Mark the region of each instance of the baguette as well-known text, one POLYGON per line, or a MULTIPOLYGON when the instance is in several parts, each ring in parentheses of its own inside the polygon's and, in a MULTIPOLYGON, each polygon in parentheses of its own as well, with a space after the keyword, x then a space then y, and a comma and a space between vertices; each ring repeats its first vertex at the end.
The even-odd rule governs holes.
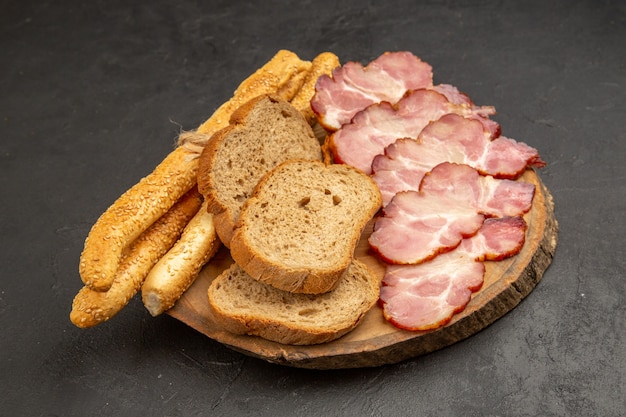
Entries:
POLYGON ((275 95, 263 95, 249 101, 240 107, 233 113, 229 126, 215 133, 199 157, 198 188, 206 198, 209 212, 213 213, 217 234, 225 246, 229 247, 234 227, 237 221, 241 207, 250 195, 262 176, 280 163, 293 158, 322 160, 321 147, 310 126, 299 112, 286 101, 275 95))
POLYGON ((318 161, 291 160, 282 164, 264 176, 257 186, 252 197, 243 206, 231 243, 231 256, 249 275, 258 280, 286 291, 313 294, 323 293, 332 290, 351 262, 356 245, 366 224, 378 210, 382 201, 379 189, 370 177, 347 165, 326 165, 318 161))
MULTIPOLYGON (((124 249, 153 223, 169 210, 182 195, 196 185, 198 166, 196 148, 188 149, 184 146, 179 146, 173 151, 147 176, 117 199, 101 216, 95 223, 87 236, 79 263, 79 273, 84 284, 95 291, 106 291, 112 284, 122 256, 124 249)), ((231 99, 218 108, 198 129, 199 134, 208 135, 228 125, 230 114, 243 103, 258 95, 266 93, 277 93, 286 99, 291 99, 301 87, 311 66, 310 62, 301 60, 293 52, 281 50, 266 64, 241 83, 231 99)))
POLYGON ((146 276, 157 262, 177 240, 192 217, 198 213, 203 200, 196 188, 194 188, 188 192, 164 215, 154 223, 129 246, 124 251, 120 265, 115 274, 113 282, 108 291, 95 291, 85 286, 78 292, 73 301, 69 319, 78 327, 85 328, 92 327, 108 320, 119 312, 139 290, 146 276))
POLYGON ((202 267, 215 253, 219 247, 219 241, 216 237, 215 229, 213 223, 213 215, 207 212, 205 203, 185 228, 180 238, 176 243, 158 262, 152 269, 146 278, 142 286, 142 300, 145 306, 152 316, 157 316, 170 309, 194 281, 202 267))
POLYGON ((240 266, 234 263, 213 281, 208 290, 208 299, 211 312, 215 318, 226 330, 236 334, 256 335, 282 344, 307 345, 328 342, 344 335, 356 327, 364 316, 377 301, 379 294, 379 279, 361 262, 354 259, 334 290, 321 295, 296 294, 280 290, 251 278, 240 266))

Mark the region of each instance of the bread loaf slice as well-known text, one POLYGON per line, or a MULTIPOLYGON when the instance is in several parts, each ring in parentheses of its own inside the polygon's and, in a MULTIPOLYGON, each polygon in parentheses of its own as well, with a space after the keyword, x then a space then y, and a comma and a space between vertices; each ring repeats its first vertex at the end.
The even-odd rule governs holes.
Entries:
POLYGON ((356 327, 363 317, 377 301, 379 294, 379 280, 364 263, 354 259, 334 290, 320 295, 296 294, 277 289, 252 278, 238 265, 234 263, 213 281, 208 290, 208 297, 210 308, 217 322, 223 325, 226 330, 236 334, 254 335, 283 344, 304 345, 323 343, 339 338, 356 327))
POLYGON ((382 204, 380 191, 372 179, 358 170, 347 165, 325 165, 320 161, 290 160, 283 163, 264 176, 257 186, 253 194, 243 206, 231 243, 231 256, 249 275, 258 280, 286 291, 301 293, 318 294, 332 290, 352 260, 354 251, 364 228, 382 204))
POLYGON ((321 160, 322 155, 320 143, 302 114, 286 101, 275 95, 262 95, 245 103, 232 114, 229 126, 215 133, 205 147, 199 158, 198 187, 207 200, 207 208, 214 216, 216 232, 222 242, 229 247, 233 228, 239 216, 240 209, 264 174, 282 162, 294 158, 321 160))

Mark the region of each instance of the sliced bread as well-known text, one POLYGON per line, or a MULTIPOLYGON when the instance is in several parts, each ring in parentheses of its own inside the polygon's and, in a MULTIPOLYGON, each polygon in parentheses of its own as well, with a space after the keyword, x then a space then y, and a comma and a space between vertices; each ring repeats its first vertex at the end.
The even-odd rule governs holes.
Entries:
POLYGON ((227 330, 236 334, 256 335, 282 344, 305 345, 322 343, 337 339, 355 328, 364 316, 377 301, 379 294, 379 280, 363 262, 354 259, 334 290, 321 295, 296 294, 280 290, 251 278, 240 266, 234 263, 213 281, 208 290, 209 305, 216 320, 227 330))
POLYGON ((378 210, 381 204, 381 195, 377 186, 371 178, 349 165, 326 165, 321 162, 305 160, 290 160, 283 163, 264 176, 255 189, 254 193, 243 206, 230 246, 232 258, 252 277, 282 290, 299 293, 318 294, 332 290, 352 260, 354 251, 365 226, 378 210))
POLYGON ((221 241, 228 247, 232 236, 233 228, 237 221, 241 207, 264 174, 282 162, 294 158, 322 160, 321 146, 312 129, 303 116, 288 102, 274 95, 262 95, 251 100, 241 106, 232 114, 229 126, 215 133, 205 147, 199 158, 198 187, 207 200, 207 208, 214 216, 216 231, 221 241))

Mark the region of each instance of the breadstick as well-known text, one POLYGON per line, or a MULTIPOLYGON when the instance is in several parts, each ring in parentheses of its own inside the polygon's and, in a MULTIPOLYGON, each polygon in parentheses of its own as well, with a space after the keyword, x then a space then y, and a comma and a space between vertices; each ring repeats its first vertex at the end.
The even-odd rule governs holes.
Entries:
POLYGON ((112 284, 107 292, 95 291, 86 286, 82 288, 74 298, 70 319, 76 326, 83 328, 92 327, 109 319, 119 312, 139 290, 143 281, 151 269, 157 262, 177 240, 190 220, 199 210, 202 203, 202 198, 195 187, 181 198, 170 210, 154 223, 131 244, 124 252, 123 258, 116 273, 112 284))
POLYGON ((215 253, 220 245, 213 222, 213 215, 207 211, 205 203, 200 210, 188 224, 177 243, 166 253, 152 269, 146 278, 142 286, 142 299, 145 306, 152 316, 157 316, 174 306, 176 302, 195 280, 199 272, 204 265, 215 253))
POLYGON ((197 130, 199 133, 211 135, 224 127, 228 126, 231 114, 240 106, 255 97, 264 94, 274 93, 279 95, 287 101, 291 100, 300 88, 312 66, 311 62, 302 60, 293 52, 286 50, 279 50, 272 59, 241 83, 234 93, 232 98, 220 106, 209 119, 199 126, 197 130))
POLYGON ((324 157, 324 161, 327 165, 332 163, 332 153, 328 148, 326 137, 327 133, 323 126, 318 122, 317 117, 310 106, 310 102, 314 95, 317 81, 320 76, 325 74, 330 75, 335 67, 340 66, 339 58, 334 54, 330 52, 323 52, 313 59, 312 63, 312 67, 303 85, 291 102, 294 107, 298 109, 312 127, 315 135, 322 144, 322 152, 324 157))
MULTIPOLYGON (((106 291, 111 286, 124 249, 154 222, 158 219, 187 191, 196 185, 198 165, 195 153, 180 146, 173 151, 146 177, 126 192, 107 209, 96 222, 90 231, 80 258, 79 269, 81 278, 85 285, 95 291, 106 291)), ((301 86, 311 66, 310 62, 300 60, 294 53, 282 49, 265 65, 241 83, 232 98, 215 111, 213 115, 198 128, 198 132, 209 135, 227 125, 231 114, 239 105, 260 94, 279 91, 286 97, 291 98, 301 86)))
POLYGON ((339 58, 334 54, 330 52, 323 52, 316 56, 312 61, 311 69, 308 74, 301 88, 293 98, 290 103, 304 115, 305 119, 313 126, 317 121, 316 115, 311 108, 310 102, 315 93, 315 87, 318 79, 322 74, 330 75, 333 69, 340 66, 339 58))
POLYGON ((169 210, 182 195, 196 185, 197 164, 189 164, 186 160, 188 152, 180 147, 172 152, 147 176, 120 196, 100 217, 93 226, 87 237, 80 259, 79 268, 80 275, 85 285, 96 291, 106 291, 111 286, 125 248, 153 223, 169 210))

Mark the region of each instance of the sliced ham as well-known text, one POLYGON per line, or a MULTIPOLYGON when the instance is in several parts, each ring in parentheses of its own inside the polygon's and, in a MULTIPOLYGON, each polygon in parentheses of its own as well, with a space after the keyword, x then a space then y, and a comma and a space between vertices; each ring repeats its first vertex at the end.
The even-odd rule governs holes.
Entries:
POLYGON ((388 204, 392 197, 400 191, 417 190, 423 175, 441 162, 452 162, 469 165, 484 175, 490 175, 497 178, 515 179, 529 167, 542 167, 546 164, 541 159, 537 150, 523 143, 501 136, 493 140, 491 132, 487 131, 479 121, 470 119, 452 113, 443 116, 425 127, 416 139, 399 139, 385 148, 384 155, 377 155, 372 162, 373 179, 377 182, 383 196, 383 205, 388 204))
POLYGON ((427 330, 442 326, 467 305, 473 292, 481 288, 485 270, 483 260, 499 260, 517 253, 523 245, 526 225, 522 217, 531 207, 535 189, 533 184, 515 180, 529 167, 541 167, 545 165, 534 148, 501 135, 500 124, 488 118, 496 113, 493 106, 478 106, 465 94, 449 84, 433 85, 432 67, 409 52, 384 53, 366 66, 351 61, 333 71, 332 75, 319 77, 311 106, 321 123, 331 134, 326 144, 336 163, 345 163, 373 176, 383 195, 383 210, 369 239, 370 246, 388 264, 380 296, 386 318, 398 327, 409 330, 427 330))
POLYGON ((334 70, 331 76, 323 75, 317 81, 315 94, 311 102, 312 109, 317 114, 320 124, 330 131, 334 131, 350 121, 356 113, 374 103, 384 101, 395 103, 409 90, 432 87, 432 67, 410 52, 402 51, 385 53, 365 66, 356 62, 348 62, 334 70))
POLYGON ((471 294, 482 287, 485 270, 482 260, 499 260, 517 254, 524 244, 526 224, 521 217, 508 217, 496 219, 487 219, 475 236, 464 240, 455 250, 438 256, 430 261, 415 265, 389 265, 383 279, 380 295, 380 299, 385 318, 397 327, 408 330, 428 330, 437 328, 449 322, 455 313, 462 311, 471 299, 471 294))
POLYGON ((472 236, 478 231, 487 217, 519 216, 530 210, 535 189, 533 184, 511 180, 497 179, 490 176, 482 176, 473 168, 467 165, 445 162, 436 166, 424 176, 417 191, 399 192, 383 210, 383 215, 376 220, 373 232, 369 238, 370 247, 380 255, 382 259, 391 264, 417 264, 431 259, 438 255, 452 250, 458 246, 464 238, 472 236))
POLYGON ((330 136, 329 141, 329 147, 333 154, 335 162, 349 164, 367 174, 371 174, 373 161, 376 156, 384 153, 385 148, 400 138, 417 138, 425 127, 447 114, 452 113, 471 119, 479 121, 487 132, 493 137, 499 133, 499 125, 482 115, 484 108, 465 104, 456 104, 452 102, 443 94, 433 89, 420 89, 410 91, 394 105, 386 102, 371 105, 355 115, 351 122, 347 124, 330 136))

